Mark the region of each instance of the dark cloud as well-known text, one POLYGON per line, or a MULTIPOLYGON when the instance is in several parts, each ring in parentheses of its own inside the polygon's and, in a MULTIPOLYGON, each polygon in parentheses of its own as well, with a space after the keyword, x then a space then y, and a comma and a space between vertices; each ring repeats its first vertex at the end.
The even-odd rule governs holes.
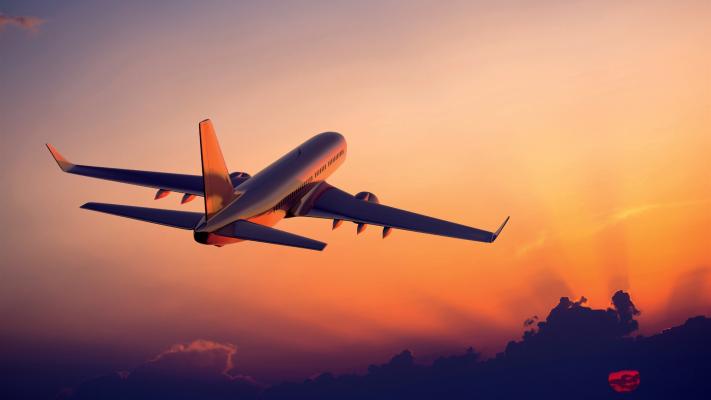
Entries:
POLYGON ((527 272, 523 277, 525 283, 522 289, 511 293, 500 300, 510 309, 513 317, 517 318, 524 318, 532 313, 542 314, 548 311, 552 305, 552 301, 551 294, 562 296, 572 296, 573 292, 561 273, 554 268, 548 267, 539 267, 527 272))
POLYGON ((629 294, 622 291, 618 291, 613 295, 612 300, 614 307, 614 309, 617 313, 619 321, 621 325, 623 334, 627 334, 637 330, 638 328, 638 322, 633 318, 641 314, 641 313, 632 302, 629 294))
POLYGON ((0 13, 0 32, 7 26, 13 25, 18 27, 24 29, 34 32, 36 32, 41 24, 43 24, 45 21, 37 17, 29 16, 13 16, 0 13))
POLYGON ((121 371, 89 381, 72 390, 64 390, 61 394, 66 399, 140 399, 173 398, 187 399, 191 398, 210 399, 238 398, 243 399, 256 398, 261 388, 254 380, 247 376, 234 373, 234 360, 237 350, 234 345, 206 340, 196 340, 189 343, 176 344, 131 371, 121 371))
POLYGON ((365 374, 336 375, 325 373, 298 383, 283 383, 268 387, 257 385, 251 378, 235 373, 237 349, 233 344, 201 340, 173 346, 131 371, 121 371, 86 382, 71 389, 62 389, 61 397, 73 399, 153 399, 157 398, 190 399, 422 399, 486 399, 541 398, 552 399, 589 398, 602 399, 620 396, 610 385, 610 376, 616 371, 639 371, 639 385, 623 395, 629 398, 706 398, 711 389, 711 319, 702 316, 691 318, 684 324, 650 337, 634 336, 638 324, 636 318, 640 313, 627 292, 619 291, 612 296, 610 308, 594 309, 586 306, 586 297, 575 301, 563 296, 545 319, 531 320, 521 340, 509 342, 504 351, 489 359, 484 359, 471 347, 462 354, 440 357, 429 364, 420 364, 412 350, 402 351, 383 364, 370 365, 365 374))
MULTIPOLYGON (((176 344, 151 359, 138 369, 135 373, 152 374, 169 374, 175 376, 185 376, 207 380, 220 380, 224 378, 233 379, 243 379, 250 380, 250 378, 241 375, 233 374, 234 364, 234 358, 237 351, 236 346, 230 343, 223 343, 206 340, 196 340, 191 342, 176 344)), ((130 371, 126 376, 130 376, 130 371)))
POLYGON ((536 315, 533 316, 524 320, 523 326, 526 328, 530 327, 531 326, 538 321, 539 317, 536 315))
POLYGON ((711 370, 707 367, 711 361, 711 319, 700 317, 690 319, 683 325, 648 338, 630 336, 637 328, 635 316, 639 314, 628 293, 619 291, 612 298, 613 307, 606 309, 592 309, 585 306, 585 297, 575 302, 564 296, 545 320, 537 323, 535 329, 528 330, 520 341, 510 342, 504 351, 492 359, 482 361, 471 347, 465 354, 439 358, 430 365, 417 365, 413 353, 406 351, 396 356, 388 363, 369 367, 367 375, 336 375, 324 374, 315 379, 299 383, 277 385, 266 390, 262 397, 268 399, 451 399, 566 398, 617 398, 618 394, 609 386, 608 377, 611 372, 628 369, 640 371, 641 385, 633 392, 624 394, 629 398, 705 398, 711 389, 711 370))

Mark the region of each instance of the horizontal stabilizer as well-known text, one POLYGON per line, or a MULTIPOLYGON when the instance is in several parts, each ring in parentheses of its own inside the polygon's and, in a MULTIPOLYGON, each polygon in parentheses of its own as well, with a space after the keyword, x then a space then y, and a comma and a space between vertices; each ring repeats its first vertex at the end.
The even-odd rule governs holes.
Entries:
POLYGON ((224 236, 240 239, 302 248, 321 251, 326 247, 326 243, 269 227, 244 220, 239 220, 222 228, 215 233, 224 236))
POLYGON ((102 203, 89 202, 81 206, 81 208, 100 212, 124 217, 149 222, 182 229, 192 230, 203 218, 203 213, 169 210, 141 207, 102 203))

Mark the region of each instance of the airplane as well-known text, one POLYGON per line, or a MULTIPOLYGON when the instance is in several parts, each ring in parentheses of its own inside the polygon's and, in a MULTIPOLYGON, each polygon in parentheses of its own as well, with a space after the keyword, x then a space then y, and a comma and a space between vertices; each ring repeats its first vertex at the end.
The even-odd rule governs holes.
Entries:
POLYGON ((228 172, 212 123, 208 118, 199 123, 202 175, 190 175, 79 165, 69 162, 50 144, 46 145, 61 170, 68 173, 157 189, 155 200, 166 197, 171 192, 183 193, 181 204, 194 200, 196 196, 204 197, 204 213, 91 202, 84 204, 80 208, 192 231, 196 242, 220 247, 242 241, 254 241, 321 251, 327 243, 273 228, 282 218, 301 217, 331 219, 333 230, 346 221, 357 224, 356 234, 362 233, 369 224, 382 227, 382 237, 386 238, 395 229, 405 230, 481 242, 494 242, 508 221, 508 216, 496 231, 491 232, 383 205, 374 193, 363 191, 353 196, 327 183, 326 179, 345 161, 347 150, 345 138, 337 132, 326 132, 315 135, 253 176, 243 172, 228 172))

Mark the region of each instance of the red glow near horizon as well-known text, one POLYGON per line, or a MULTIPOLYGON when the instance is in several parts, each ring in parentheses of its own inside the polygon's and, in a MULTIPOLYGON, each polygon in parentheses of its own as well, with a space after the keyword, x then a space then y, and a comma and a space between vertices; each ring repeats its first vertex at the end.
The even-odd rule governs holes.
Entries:
POLYGON ((640 382, 640 376, 639 371, 635 370, 621 370, 619 371, 615 371, 610 373, 608 377, 608 381, 611 387, 614 391, 622 393, 631 392, 635 390, 639 386, 640 382))

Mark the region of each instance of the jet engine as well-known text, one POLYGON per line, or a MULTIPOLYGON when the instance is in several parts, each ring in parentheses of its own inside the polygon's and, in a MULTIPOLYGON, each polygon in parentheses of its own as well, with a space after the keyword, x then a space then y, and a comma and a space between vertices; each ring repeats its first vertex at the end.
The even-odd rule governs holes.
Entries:
MULTIPOLYGON (((363 191, 356 194, 355 197, 357 199, 373 203, 379 204, 379 200, 376 195, 370 192, 363 191)), ((368 224, 361 223, 357 223, 357 234, 359 234, 365 230, 368 224)))
POLYGON ((356 194, 354 197, 358 199, 363 200, 370 202, 377 203, 379 204, 379 200, 377 196, 371 192, 367 192, 363 191, 356 194))
POLYGON ((188 193, 185 193, 182 198, 181 200, 181 204, 184 204, 189 202, 195 199, 196 196, 192 194, 188 193))
POLYGON ((248 179, 251 178, 251 175, 245 172, 233 172, 229 174, 233 186, 235 187, 242 183, 248 179))
POLYGON ((161 199, 169 195, 172 192, 169 190, 163 189, 159 189, 156 193, 154 199, 156 200, 161 199))

